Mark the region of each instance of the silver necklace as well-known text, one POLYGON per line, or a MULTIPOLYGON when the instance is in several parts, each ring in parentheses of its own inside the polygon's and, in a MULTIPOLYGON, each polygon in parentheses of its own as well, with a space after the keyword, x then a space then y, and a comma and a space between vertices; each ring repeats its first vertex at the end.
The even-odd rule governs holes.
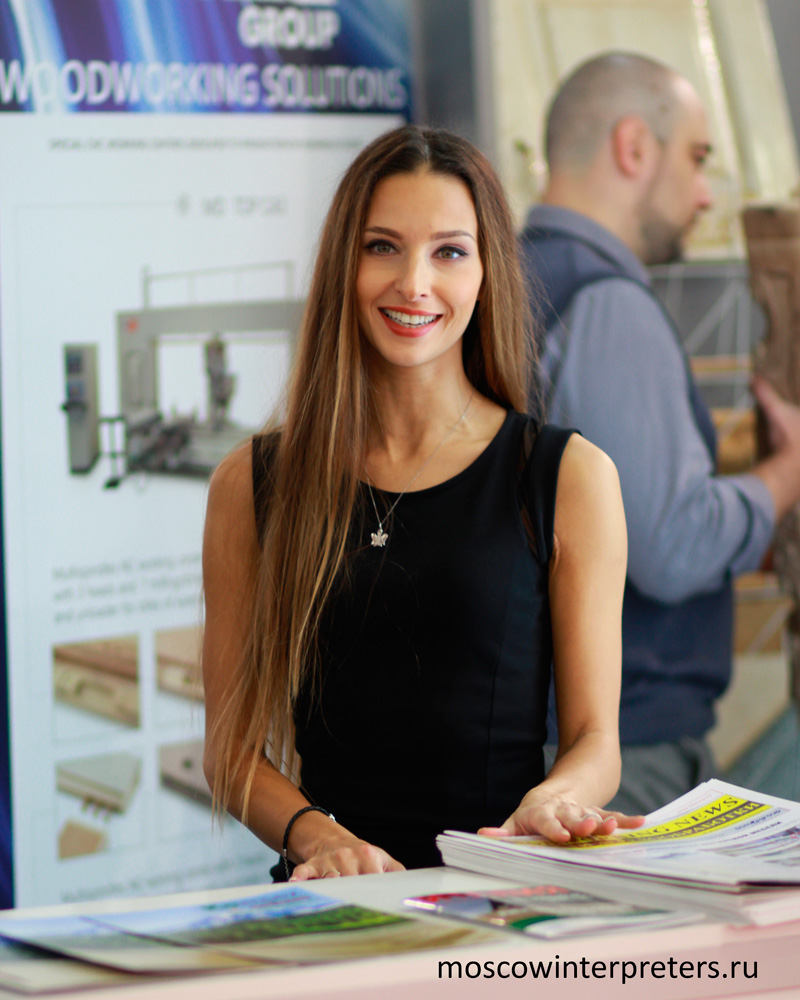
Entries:
POLYGON ((382 519, 378 510, 368 473, 365 467, 366 480, 373 508, 378 524, 378 530, 371 533, 371 547, 385 547, 389 537, 388 533, 384 530, 383 525, 384 520, 387 522, 403 496, 414 483, 448 439, 456 430, 465 418, 471 404, 475 392, 473 387, 463 411, 458 419, 448 430, 422 465, 405 485, 382 519))

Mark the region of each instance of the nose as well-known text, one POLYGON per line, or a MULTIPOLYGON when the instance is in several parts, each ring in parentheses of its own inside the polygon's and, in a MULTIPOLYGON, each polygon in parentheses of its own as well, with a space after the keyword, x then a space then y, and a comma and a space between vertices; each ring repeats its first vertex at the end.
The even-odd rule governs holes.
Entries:
POLYGON ((698 180, 697 201, 697 205, 698 211, 705 211, 712 207, 714 199, 710 181, 706 174, 701 173, 698 180))
POLYGON ((416 301, 427 296, 430 292, 430 276, 428 264, 424 254, 412 253, 402 260, 398 272, 395 283, 396 290, 408 301, 416 301))

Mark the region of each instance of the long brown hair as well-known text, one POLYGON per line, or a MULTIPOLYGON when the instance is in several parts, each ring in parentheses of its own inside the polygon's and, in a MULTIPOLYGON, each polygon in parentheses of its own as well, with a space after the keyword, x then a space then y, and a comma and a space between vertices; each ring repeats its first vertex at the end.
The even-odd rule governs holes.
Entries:
POLYGON ((479 250, 484 270, 483 290, 463 339, 465 373, 478 391, 507 408, 525 411, 534 359, 527 301, 519 268, 513 224, 502 188, 488 160, 468 141, 448 131, 408 125, 383 134, 360 153, 342 177, 324 224, 288 392, 285 420, 274 438, 270 472, 267 520, 257 578, 253 581, 252 626, 243 663, 212 737, 218 749, 214 793, 220 809, 228 805, 233 777, 247 766, 242 819, 246 817, 253 775, 264 752, 278 768, 293 773, 296 768, 292 711, 299 690, 316 677, 316 635, 322 609, 343 566, 347 533, 354 507, 372 413, 369 381, 357 315, 356 283, 368 210, 376 184, 385 177, 423 170, 459 178, 469 189, 477 213, 479 250))

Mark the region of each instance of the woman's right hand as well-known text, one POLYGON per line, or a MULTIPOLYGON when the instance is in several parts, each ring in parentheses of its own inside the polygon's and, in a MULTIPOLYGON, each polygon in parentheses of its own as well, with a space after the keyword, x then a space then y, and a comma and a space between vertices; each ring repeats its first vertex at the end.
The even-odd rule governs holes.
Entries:
POLYGON ((405 870, 403 866, 382 849, 350 834, 341 835, 334 834, 320 843, 314 854, 305 861, 297 865, 289 881, 295 881, 351 875, 405 870))

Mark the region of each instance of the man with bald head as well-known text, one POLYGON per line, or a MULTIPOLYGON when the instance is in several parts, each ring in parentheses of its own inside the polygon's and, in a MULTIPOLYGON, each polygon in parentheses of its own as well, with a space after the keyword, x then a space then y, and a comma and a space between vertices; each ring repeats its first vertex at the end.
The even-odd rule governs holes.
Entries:
POLYGON ((628 812, 649 812, 711 776, 715 768, 704 737, 714 722, 713 703, 729 682, 732 657, 732 576, 759 567, 777 521, 800 497, 800 410, 782 401, 763 381, 753 386, 768 421, 774 453, 745 476, 716 476, 714 424, 693 380, 674 325, 651 289, 646 265, 678 260, 687 232, 713 199, 704 170, 711 146, 704 109, 689 81, 654 60, 630 53, 607 53, 580 65, 561 86, 550 105, 545 136, 550 179, 541 204, 531 211, 520 243, 534 301, 543 312, 544 338, 541 350, 548 420, 577 428, 612 457, 620 475, 629 533, 629 562, 623 609, 623 674, 620 721, 623 762, 622 784, 612 806, 628 812))

